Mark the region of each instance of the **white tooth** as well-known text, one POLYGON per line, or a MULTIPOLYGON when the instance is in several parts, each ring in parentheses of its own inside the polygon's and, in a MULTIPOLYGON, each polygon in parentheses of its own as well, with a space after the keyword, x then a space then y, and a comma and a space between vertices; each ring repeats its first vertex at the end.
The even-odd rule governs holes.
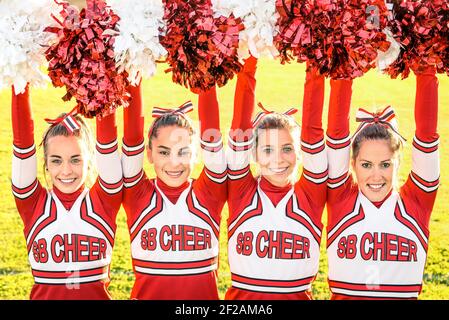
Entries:
POLYGON ((76 179, 60 179, 60 181, 62 181, 64 183, 70 183, 74 181, 76 179))
POLYGON ((274 168, 270 169, 270 170, 276 173, 279 173, 283 172, 288 168, 283 168, 279 169, 275 168, 274 168))
POLYGON ((178 172, 174 172, 176 173, 172 172, 165 172, 170 176, 177 177, 181 175, 182 173, 182 171, 178 172))

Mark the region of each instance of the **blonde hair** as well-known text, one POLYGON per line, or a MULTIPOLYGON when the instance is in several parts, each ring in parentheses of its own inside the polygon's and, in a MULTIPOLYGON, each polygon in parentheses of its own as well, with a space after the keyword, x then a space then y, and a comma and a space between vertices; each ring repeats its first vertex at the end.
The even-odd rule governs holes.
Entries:
POLYGON ((285 129, 289 131, 294 139, 300 138, 300 127, 292 117, 282 114, 276 113, 272 113, 265 116, 258 124, 254 129, 255 145, 257 149, 258 143, 258 138, 260 130, 275 129, 285 129))
MULTIPOLYGON (((46 174, 48 150, 48 142, 50 138, 58 136, 63 136, 68 137, 73 135, 79 139, 85 145, 85 149, 87 152, 87 156, 88 170, 87 174, 86 185, 90 186, 94 183, 95 179, 94 177, 96 172, 95 167, 94 161, 95 143, 93 139, 92 131, 82 117, 78 115, 73 116, 80 125, 80 129, 76 130, 72 133, 61 123, 54 124, 49 126, 44 133, 42 141, 40 145, 43 147, 44 157, 44 162, 43 167, 45 180, 48 186, 49 185, 46 174)), ((67 115, 66 113, 61 113, 58 118, 63 117, 67 115)))
MULTIPOLYGON (((262 118, 253 131, 254 140, 254 144, 253 155, 255 155, 259 142, 259 138, 260 130, 277 129, 277 130, 286 129, 291 135, 294 141, 294 144, 297 157, 300 158, 300 142, 301 128, 297 122, 295 121, 293 117, 284 114, 276 113, 270 113, 262 118)), ((294 183, 298 177, 298 166, 300 161, 297 161, 296 166, 293 171, 291 179, 291 183, 294 183)))

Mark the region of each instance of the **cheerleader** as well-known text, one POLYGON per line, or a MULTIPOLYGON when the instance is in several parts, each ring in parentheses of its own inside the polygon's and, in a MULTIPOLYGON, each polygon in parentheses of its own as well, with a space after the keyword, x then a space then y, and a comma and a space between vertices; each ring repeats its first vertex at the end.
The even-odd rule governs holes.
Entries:
POLYGON ((152 113, 155 118, 148 133, 147 156, 156 173, 156 179, 149 179, 143 170, 145 143, 144 144, 141 89, 140 85, 130 89, 132 100, 124 115, 123 166, 125 191, 123 204, 126 212, 131 244, 132 261, 135 279, 131 295, 131 299, 171 300, 190 299, 188 300, 218 299, 217 278, 220 216, 227 196, 226 184, 227 168, 219 126, 218 104, 215 89, 199 94, 199 114, 201 125, 201 145, 205 165, 198 179, 191 179, 190 176, 195 156, 195 134, 191 122, 185 114, 193 109, 190 102, 172 110, 159 108, 154 108, 152 113))
POLYGON ((12 167, 12 187, 17 208, 23 222, 29 260, 34 281, 30 296, 31 299, 59 299, 63 300, 76 299, 111 299, 108 289, 110 265, 116 227, 115 219, 121 205, 122 195, 122 179, 120 158, 117 149, 115 118, 114 114, 97 121, 97 138, 96 149, 92 142, 90 130, 79 115, 63 114, 55 120, 46 120, 52 125, 46 130, 42 143, 43 147, 45 173, 50 179, 52 188, 46 190, 37 179, 37 165, 33 123, 28 89, 22 94, 15 94, 13 87, 12 98, 13 156, 12 167), (86 179, 93 169, 94 152, 99 175, 94 185, 89 189, 86 185, 86 179))
POLYGON ((329 264, 328 280, 333 299, 416 299, 421 291, 423 274, 427 255, 429 231, 429 222, 439 183, 439 155, 438 151, 439 137, 437 133, 438 95, 438 83, 434 68, 429 68, 416 76, 415 118, 416 130, 412 145, 412 169, 403 187, 397 188, 399 162, 403 139, 399 133, 393 108, 388 107, 377 113, 371 113, 360 108, 357 114, 357 120, 361 124, 351 140, 349 133, 349 116, 352 81, 331 81, 331 93, 327 137, 329 166, 327 248, 329 264), (352 164, 353 174, 348 173, 350 163, 352 164))
POLYGON ((324 96, 324 78, 313 71, 307 72, 303 105, 303 125, 301 130, 291 115, 295 110, 290 110, 283 114, 266 111, 259 114, 252 125, 250 118, 254 108, 255 75, 257 59, 251 57, 245 62, 244 69, 238 76, 234 104, 234 113, 229 141, 228 166, 228 202, 229 208, 228 231, 228 252, 232 283, 226 294, 226 299, 312 299, 311 284, 318 271, 322 225, 321 219, 326 199, 327 159, 325 150, 324 137, 321 121, 324 96), (260 171, 260 176, 254 177, 250 170, 250 154, 253 153, 260 171), (298 169, 300 147, 303 154, 303 170, 300 179, 296 182, 295 175, 298 169))

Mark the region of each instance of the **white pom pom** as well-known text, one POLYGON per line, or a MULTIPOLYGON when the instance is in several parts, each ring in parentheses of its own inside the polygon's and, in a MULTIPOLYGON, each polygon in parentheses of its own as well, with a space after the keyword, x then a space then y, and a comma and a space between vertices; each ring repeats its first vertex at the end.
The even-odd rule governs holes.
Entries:
POLYGON ((14 85, 16 93, 23 93, 28 82, 32 86, 45 86, 49 80, 48 76, 41 72, 41 67, 47 63, 44 54, 47 46, 56 36, 43 30, 48 26, 57 24, 51 17, 51 13, 57 12, 57 5, 51 0, 1 0, 0 6, 0 89, 14 85))
POLYGON ((387 28, 386 28, 382 31, 386 34, 387 38, 387 39, 391 44, 389 48, 386 52, 378 51, 377 64, 378 70, 382 71, 385 69, 394 62, 395 62, 399 55, 401 50, 401 45, 395 40, 391 31, 387 28))
POLYGON ((276 10, 276 0, 212 0, 215 17, 221 15, 228 17, 232 14, 237 18, 241 18, 245 27, 240 33, 239 38, 239 57, 242 59, 247 58, 250 54, 257 58, 261 56, 268 56, 275 57, 280 54, 275 47, 273 41, 274 36, 278 34, 278 29, 276 25, 279 15, 276 10))
POLYGON ((168 53, 166 51, 159 41, 159 36, 165 29, 165 24, 163 19, 164 11, 162 0, 109 0, 108 3, 116 14, 121 18, 118 24, 120 33, 115 40, 114 48, 116 64, 119 71, 127 71, 129 75, 128 79, 134 85, 138 84, 142 77, 150 77, 154 75, 156 71, 156 61, 168 53))

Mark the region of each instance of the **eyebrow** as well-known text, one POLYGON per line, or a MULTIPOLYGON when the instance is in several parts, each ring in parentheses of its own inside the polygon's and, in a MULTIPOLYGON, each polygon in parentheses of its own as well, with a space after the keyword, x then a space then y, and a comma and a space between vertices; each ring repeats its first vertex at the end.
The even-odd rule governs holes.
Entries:
MULTIPOLYGON (((156 148, 158 148, 170 151, 172 150, 168 147, 161 145, 156 148)), ((190 147, 188 146, 186 147, 184 147, 180 149, 180 151, 189 150, 190 150, 190 147)))
MULTIPOLYGON (((51 155, 48 157, 62 159, 62 157, 58 155, 51 155)), ((74 158, 82 156, 80 155, 75 155, 71 156, 71 158, 74 158)))
MULTIPOLYGON (((385 162, 389 162, 392 160, 390 159, 388 159, 386 160, 379 161, 382 163, 385 162)), ((362 161, 371 163, 373 162, 368 160, 362 159, 359 160, 362 161)))
MULTIPOLYGON (((283 144, 282 147, 289 146, 293 146, 293 143, 285 143, 287 144, 283 144)), ((265 145, 260 146, 262 147, 272 147, 272 145, 267 145, 269 144, 265 145)))

